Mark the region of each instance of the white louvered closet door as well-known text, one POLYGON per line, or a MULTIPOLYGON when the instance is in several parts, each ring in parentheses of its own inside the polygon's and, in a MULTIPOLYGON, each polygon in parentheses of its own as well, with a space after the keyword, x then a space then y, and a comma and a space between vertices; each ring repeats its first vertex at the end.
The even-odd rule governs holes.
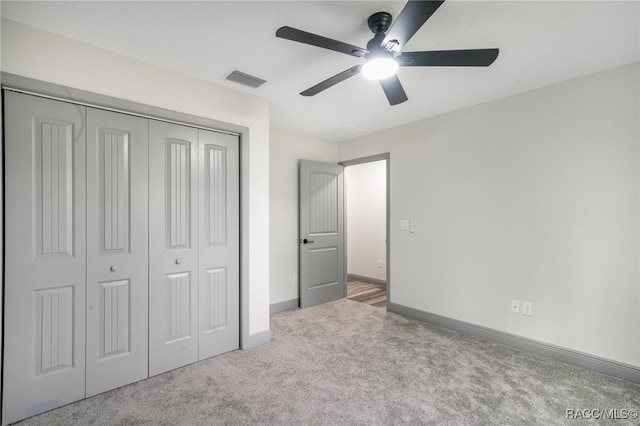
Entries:
POLYGON ((198 256, 197 129, 151 120, 149 124, 149 259, 149 376, 156 375, 198 360, 198 333, 197 310, 198 256))
POLYGON ((5 424, 84 398, 85 392, 85 107, 11 92, 5 92, 5 225, 5 330, 4 353, 3 420, 5 424))
POLYGON ((148 377, 148 140, 148 120, 128 115, 87 108, 87 310, 86 385, 87 397, 137 381, 148 377))

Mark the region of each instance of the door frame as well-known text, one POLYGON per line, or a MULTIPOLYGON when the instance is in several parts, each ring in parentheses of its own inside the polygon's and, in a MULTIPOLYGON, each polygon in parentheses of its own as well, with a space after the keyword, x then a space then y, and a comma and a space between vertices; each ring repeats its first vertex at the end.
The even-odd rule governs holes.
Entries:
MULTIPOLYGON (((361 164, 384 160, 386 165, 386 243, 386 310, 389 307, 391 295, 391 267, 390 263, 391 251, 390 224, 390 205, 391 201, 390 176, 390 165, 391 157, 389 152, 378 154, 339 162, 338 164, 345 167, 361 164)), ((348 233, 348 225, 345 220, 345 228, 344 253, 345 271, 348 271, 347 255, 348 233)), ((345 217, 349 207, 346 202, 344 207, 345 217)), ((344 296, 346 299, 347 285, 346 283, 344 296)), ((346 174, 345 176, 345 186, 346 184, 346 174)))
MULTIPOLYGON (((240 180, 239 184, 240 198, 240 223, 239 227, 240 249, 239 265, 240 281, 240 294, 239 309, 240 331, 239 340, 241 349, 247 349, 268 341, 261 336, 251 335, 249 328, 249 163, 249 143, 250 133, 248 127, 135 102, 13 74, 0 71, 0 115, 3 111, 4 93, 7 90, 120 113, 179 124, 202 129, 239 135, 239 151, 240 180)), ((4 282, 4 240, 3 236, 4 220, 0 226, 0 255, 3 259, 0 263, 0 326, 2 326, 4 282)), ((0 401, 2 398, 3 341, 2 327, 0 327, 0 401)), ((2 159, 3 147, 2 132, 0 132, 0 196, 3 190, 3 163, 2 159)), ((0 219, 3 219, 4 203, 3 196, 0 200, 0 219)))

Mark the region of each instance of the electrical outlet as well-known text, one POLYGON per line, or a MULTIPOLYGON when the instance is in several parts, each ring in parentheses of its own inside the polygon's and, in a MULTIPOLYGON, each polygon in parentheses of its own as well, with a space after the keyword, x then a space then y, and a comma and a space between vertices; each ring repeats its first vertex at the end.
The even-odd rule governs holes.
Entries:
POLYGON ((383 262, 380 258, 378 261, 378 263, 377 267, 381 269, 383 268, 383 262))
POLYGON ((519 313, 520 311, 520 302, 517 300, 512 300, 511 303, 511 311, 514 313, 519 313))
POLYGON ((532 316, 532 302, 523 301, 522 306, 522 311, 524 315, 532 316))

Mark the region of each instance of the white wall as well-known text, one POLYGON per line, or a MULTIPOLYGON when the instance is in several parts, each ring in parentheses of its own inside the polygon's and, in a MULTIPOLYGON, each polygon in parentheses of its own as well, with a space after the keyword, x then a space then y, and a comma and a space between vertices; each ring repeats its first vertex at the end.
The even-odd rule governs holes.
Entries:
POLYGON ((386 161, 383 160, 349 166, 345 168, 345 187, 347 242, 347 273, 378 280, 386 281, 386 161))
POLYGON ((248 181, 243 182, 244 199, 248 201, 248 229, 244 230, 248 237, 248 257, 249 307, 248 334, 254 334, 269 330, 269 107, 265 100, 225 88, 113 53, 11 21, 2 19, 2 71, 83 90, 247 127, 249 131, 248 149, 242 154, 249 164, 248 181))
POLYGON ((341 161, 390 151, 391 209, 391 302, 625 363, 640 366, 640 262, 639 63, 615 69, 341 143, 341 161), (510 313, 510 299, 533 302, 533 317, 510 313), (398 230, 399 219, 415 219, 416 234, 398 230))
POLYGON ((298 163, 300 159, 337 163, 338 159, 338 144, 335 142, 278 129, 272 128, 270 134, 270 245, 271 258, 270 277, 270 304, 293 300, 299 297, 298 284, 293 277, 298 271, 298 163))

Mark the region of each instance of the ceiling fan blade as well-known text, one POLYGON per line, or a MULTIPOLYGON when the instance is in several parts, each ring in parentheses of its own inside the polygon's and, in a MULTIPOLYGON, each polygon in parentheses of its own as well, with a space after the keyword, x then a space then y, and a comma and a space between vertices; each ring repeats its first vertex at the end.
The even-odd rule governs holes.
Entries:
POLYGON ((276 32, 277 37, 311 45, 358 57, 362 57, 369 52, 365 49, 342 42, 293 28, 285 26, 278 29, 276 32))
POLYGON ((396 40, 399 45, 397 49, 401 50, 404 46, 430 17, 442 4, 445 0, 433 1, 409 0, 387 33, 382 45, 385 46, 392 40, 396 40))
POLYGON ((499 53, 499 49, 493 48, 491 49, 480 49, 458 50, 410 52, 403 52, 398 59, 399 66, 489 66, 494 62, 499 53))
POLYGON ((397 75, 393 75, 393 76, 386 79, 380 80, 380 83, 386 96, 388 100, 391 105, 396 105, 404 102, 408 100, 408 98, 399 79, 397 75))
POLYGON ((300 94, 304 96, 313 96, 359 73, 362 65, 357 65, 346 70, 302 92, 300 94))

